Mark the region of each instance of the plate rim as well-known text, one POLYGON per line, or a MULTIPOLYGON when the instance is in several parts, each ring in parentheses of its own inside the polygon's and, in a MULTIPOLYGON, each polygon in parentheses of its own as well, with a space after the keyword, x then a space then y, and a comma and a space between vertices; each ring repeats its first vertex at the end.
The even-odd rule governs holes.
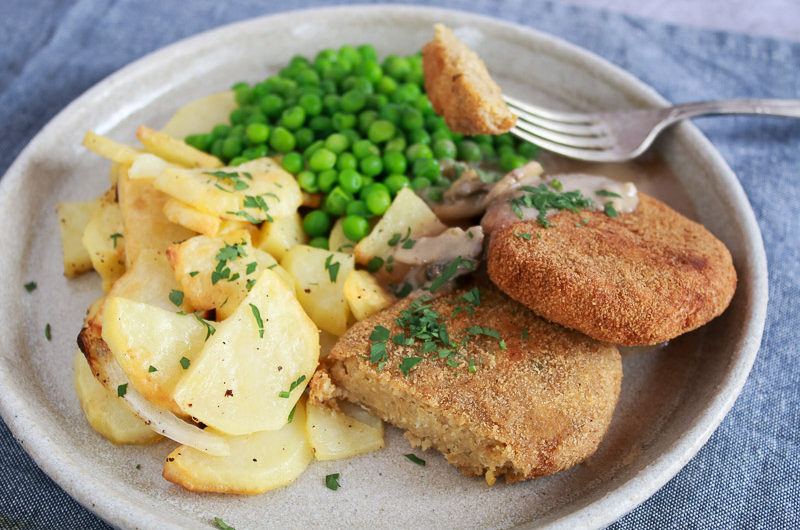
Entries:
MULTIPOLYGON (((688 135, 696 147, 721 173, 725 191, 740 210, 752 267, 745 271, 753 293, 764 293, 763 297, 753 296, 747 312, 749 316, 738 359, 721 379, 720 388, 680 439, 648 465, 601 498, 565 515, 546 521, 547 526, 566 528, 606 526, 637 507, 676 475, 707 441, 725 417, 741 392, 759 350, 766 320, 768 284, 766 255, 760 230, 751 206, 739 181, 717 149, 693 124, 685 123, 679 126, 682 134, 688 135)), ((188 525, 198 522, 181 514, 171 514, 172 522, 161 519, 151 510, 144 510, 121 496, 97 502, 91 487, 74 480, 76 475, 68 465, 72 460, 47 442, 39 423, 13 411, 18 397, 1 393, 0 398, 0 414, 14 437, 42 470, 75 500, 110 524, 160 525, 174 528, 178 518, 188 525)), ((288 10, 232 22, 186 37, 148 53, 98 81, 53 116, 29 141, 0 180, 0 207, 5 202, 13 180, 21 178, 25 162, 42 142, 45 134, 90 101, 117 83, 186 53, 196 42, 260 24, 269 19, 292 18, 312 13, 324 15, 347 11, 352 6, 341 5, 288 10)), ((422 11, 432 16, 457 17, 485 25, 501 27, 545 41, 557 51, 575 56, 599 69, 617 83, 633 86, 642 99, 655 105, 664 105, 668 103, 655 89, 619 66, 585 48, 571 43, 560 37, 508 20, 464 10, 403 4, 360 5, 359 10, 385 14, 391 12, 406 15, 422 11)), ((541 526, 534 521, 521 524, 525 528, 541 526)), ((124 119, 126 115, 115 115, 115 122, 124 119)), ((0 369, 0 379, 5 376, 0 369)))

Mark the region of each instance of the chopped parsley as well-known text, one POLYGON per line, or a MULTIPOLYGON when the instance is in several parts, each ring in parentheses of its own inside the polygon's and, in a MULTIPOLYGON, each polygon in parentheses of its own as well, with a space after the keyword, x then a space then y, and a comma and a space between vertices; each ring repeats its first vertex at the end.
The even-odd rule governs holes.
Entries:
POLYGON ((448 281, 453 278, 458 270, 459 266, 462 266, 468 270, 474 269, 474 264, 470 261, 459 256, 458 256, 449 264, 445 268, 437 278, 433 280, 429 288, 430 292, 434 292, 448 281))
POLYGON ((176 306, 180 306, 183 302, 184 298, 184 294, 182 291, 173 289, 169 295, 169 300, 176 306))
POLYGON ((246 273, 247 275, 251 274, 256 271, 257 266, 257 262, 252 262, 247 264, 246 269, 246 273))
POLYGON ((197 276, 195 275, 199 274, 199 271, 191 271, 190 273, 189 271, 189 276, 192 277, 197 276))
POLYGON ((619 198, 623 197, 620 194, 603 189, 600 189, 595 192, 596 195, 606 197, 612 197, 619 198))
POLYGON ((220 248, 215 258, 217 262, 216 268, 211 274, 211 281, 213 286, 222 279, 226 279, 229 281, 233 281, 239 277, 237 273, 231 276, 231 270, 227 263, 242 257, 247 257, 244 240, 242 243, 238 243, 231 245, 226 243, 224 247, 220 248))
POLYGON ((340 269, 340 262, 332 262, 334 255, 332 254, 326 258, 324 265, 325 270, 328 271, 329 277, 331 283, 335 283, 340 269))
POLYGON ((185 370, 190 366, 190 361, 188 358, 184 357, 182 357, 179 362, 182 368, 185 370))
POLYGON ((255 285, 256 281, 255 279, 248 279, 246 283, 246 288, 248 292, 251 290, 254 285, 255 285))
POLYGON ((495 329, 487 327, 476 326, 472 326, 467 328, 467 332, 471 334, 476 336, 480 335, 484 335, 500 340, 499 332, 495 329))
POLYGON ((235 530, 235 528, 225 523, 221 518, 215 516, 214 520, 216 524, 220 530, 235 530))
POLYGON ((252 224, 260 224, 261 222, 253 217, 250 213, 244 210, 240 210, 238 211, 226 211, 227 214, 238 216, 243 218, 252 224))
POLYGON ((49 341, 51 341, 52 336, 51 335, 51 326, 48 322, 45 327, 44 334, 45 332, 45 338, 49 341))
POLYGON ((325 480, 325 484, 327 488, 335 491, 339 489, 340 485, 338 481, 340 474, 335 472, 334 474, 330 474, 326 475, 325 480))
MULTIPOLYGON (((204 172, 204 173, 225 181, 231 184, 234 190, 241 191, 249 188, 249 186, 241 177, 239 172, 212 171, 214 172, 204 172)), ((252 180, 252 176, 248 173, 244 173, 242 174, 252 180)), ((224 191, 229 191, 221 187, 218 185, 216 186, 224 191)))
MULTIPOLYGON (((273 222, 273 219, 268 213, 269 208, 265 201, 264 197, 259 195, 253 196, 247 195, 244 200, 243 205, 246 208, 252 208, 264 212, 265 217, 268 222, 273 222)), ((268 194, 277 198, 276 194, 268 194)), ((259 224, 261 221, 257 221, 253 224, 259 224)), ((241 215, 242 211, 236 214, 241 215)))
POLYGON ((474 359, 469 359, 468 364, 468 368, 469 372, 474 373, 478 370, 477 369, 475 365, 474 359))
POLYGON ((259 330, 259 337, 262 338, 264 337, 264 324, 262 319, 260 313, 259 309, 254 304, 250 303, 251 311, 258 326, 259 330))
POLYGON ((419 363, 424 359, 421 357, 404 357, 400 363, 399 367, 404 376, 408 376, 409 372, 419 363))
POLYGON ((368 272, 372 273, 376 273, 384 265, 384 261, 381 257, 375 256, 368 262, 367 267, 368 272))
POLYGON ((404 456, 409 460, 414 463, 421 466, 426 466, 426 461, 420 458, 413 454, 405 454, 404 456))
POLYGON ((118 397, 122 397, 126 395, 128 383, 126 383, 118 385, 117 390, 117 395, 118 397))
POLYGON ((156 366, 150 365, 148 369, 149 374, 150 373, 158 371, 157 370, 156 366))
POLYGON ((609 217, 614 218, 618 216, 618 212, 617 211, 614 207, 612 202, 610 201, 605 204, 604 210, 605 214, 609 217))
POLYGON ((304 380, 305 382, 306 376, 302 374, 298 379, 291 383, 288 391, 283 391, 279 392, 279 398, 289 398, 292 391, 296 389, 304 380))
POLYGON ((560 192, 563 191, 563 186, 561 182, 555 179, 552 179, 550 185, 556 190, 560 192))
POLYGON ((112 238, 113 244, 113 248, 116 249, 117 247, 117 242, 118 238, 125 237, 120 233, 114 233, 109 236, 111 240, 112 238))
POLYGON ((518 237, 522 238, 526 240, 530 240, 532 236, 531 235, 530 233, 524 233, 514 232, 514 234, 517 238, 518 237))
POLYGON ((296 408, 297 405, 296 402, 289 414, 287 419, 287 423, 292 423, 296 408))
MULTIPOLYGON (((508 200, 512 210, 519 218, 524 218, 522 207, 538 209, 537 221, 539 225, 546 228, 552 225, 546 218, 548 210, 566 210, 577 213, 581 209, 592 205, 591 199, 584 197, 579 190, 564 192, 550 189, 544 183, 536 187, 526 186, 521 187, 522 191, 527 192, 522 195, 508 200)), ((557 183, 561 189, 560 183, 554 180, 550 183, 557 183)))
POLYGON ((29 293, 33 291, 37 288, 37 283, 32 281, 25 284, 24 285, 25 290, 29 293))
POLYGON ((200 318, 197 314, 194 314, 195 318, 202 324, 206 327, 207 332, 206 336, 204 340, 207 341, 209 337, 213 335, 216 331, 214 327, 205 320, 200 318))
POLYGON ((472 288, 472 289, 460 297, 459 299, 452 302, 457 304, 450 318, 453 319, 461 312, 469 312, 471 316, 474 316, 476 307, 480 305, 480 292, 477 286, 472 288), (468 305, 462 305, 458 302, 464 302, 468 305))
POLYGON ((521 333, 520 338, 523 340, 528 340, 529 338, 529 332, 528 328, 524 328, 522 332, 521 333))

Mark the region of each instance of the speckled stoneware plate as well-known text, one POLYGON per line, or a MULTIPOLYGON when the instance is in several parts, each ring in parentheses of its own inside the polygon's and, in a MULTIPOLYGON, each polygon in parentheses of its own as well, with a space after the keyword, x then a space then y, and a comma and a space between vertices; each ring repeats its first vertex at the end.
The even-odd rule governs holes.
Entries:
POLYGON ((295 54, 314 55, 318 50, 347 43, 373 43, 381 54, 412 54, 431 37, 433 23, 443 21, 482 56, 504 89, 513 95, 563 108, 606 109, 660 105, 666 102, 638 80, 586 51, 530 29, 467 13, 412 7, 358 7, 288 13, 235 24, 178 43, 146 57, 104 80, 62 111, 34 139, 0 182, 0 216, 11 230, 0 230, 0 300, 0 318, 6 330, 0 351, 0 410, 6 423, 43 470, 76 499, 114 525, 126 528, 211 527, 216 515, 239 529, 321 527, 508 527, 513 526, 600 527, 623 515, 656 491, 692 457, 719 424, 743 386, 759 346, 765 318, 767 279, 765 254, 754 216, 738 181, 708 141, 692 125, 684 124, 667 133, 655 148, 675 177, 660 175, 641 165, 641 185, 709 227, 730 248, 739 277, 737 292, 727 312, 707 326, 651 352, 626 352, 621 398, 611 426, 597 453, 587 462, 559 475, 516 484, 487 487, 482 479, 464 477, 435 452, 426 452, 427 467, 415 466, 402 456, 410 447, 397 430, 388 429, 385 450, 343 461, 313 463, 294 484, 254 497, 193 494, 161 478, 163 458, 176 445, 168 440, 151 447, 115 447, 92 431, 79 408, 72 385, 72 361, 77 333, 88 305, 101 294, 100 280, 92 273, 70 281, 63 278, 55 202, 95 198, 107 184, 107 163, 79 146, 87 128, 133 144, 138 124, 160 127, 182 103, 229 87, 234 80, 256 81, 274 73, 295 54), (325 474, 340 472, 342 488, 334 492, 323 487, 325 474), (39 289, 27 295, 21 285, 36 279, 39 289), (44 322, 52 323, 53 342, 44 340, 44 322))

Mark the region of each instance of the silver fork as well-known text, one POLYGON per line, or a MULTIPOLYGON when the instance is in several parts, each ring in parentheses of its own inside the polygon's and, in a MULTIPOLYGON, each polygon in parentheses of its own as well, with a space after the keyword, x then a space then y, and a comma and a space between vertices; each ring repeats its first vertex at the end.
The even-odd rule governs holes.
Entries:
POLYGON ((512 112, 519 116, 516 125, 510 132, 516 136, 548 150, 572 158, 591 161, 608 162, 629 160, 642 154, 653 142, 657 135, 667 127, 680 120, 703 115, 738 114, 757 114, 800 118, 800 100, 756 99, 725 100, 683 104, 665 108, 593 113, 566 113, 538 107, 508 96, 503 96, 512 112))

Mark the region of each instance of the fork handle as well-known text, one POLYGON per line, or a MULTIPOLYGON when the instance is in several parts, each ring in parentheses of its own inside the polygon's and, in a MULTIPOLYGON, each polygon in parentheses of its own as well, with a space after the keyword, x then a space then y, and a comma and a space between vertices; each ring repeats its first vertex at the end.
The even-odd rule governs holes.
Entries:
POLYGON ((706 115, 737 114, 754 114, 800 118, 800 100, 764 99, 733 99, 680 104, 669 108, 669 114, 667 119, 670 123, 688 118, 706 115))

